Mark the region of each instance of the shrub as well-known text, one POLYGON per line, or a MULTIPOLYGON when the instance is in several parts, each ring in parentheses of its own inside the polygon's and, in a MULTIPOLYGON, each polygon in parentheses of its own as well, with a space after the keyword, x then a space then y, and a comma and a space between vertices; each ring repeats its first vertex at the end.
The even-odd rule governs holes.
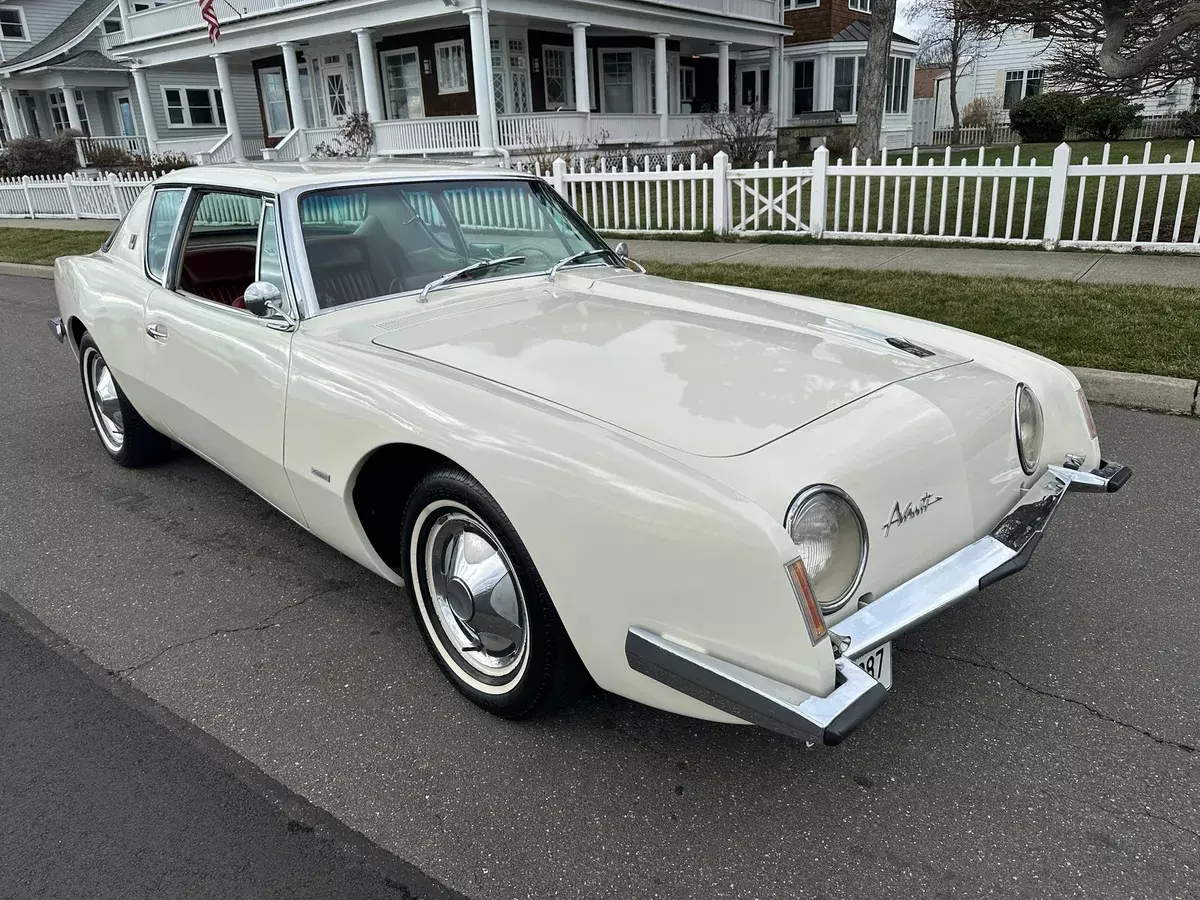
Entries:
POLYGON ((89 166, 106 171, 128 168, 133 163, 133 155, 126 149, 119 147, 92 144, 85 141, 83 148, 84 157, 89 166))
POLYGON ((5 155, 5 173, 8 177, 65 175, 74 171, 79 166, 74 140, 80 134, 66 129, 49 141, 31 137, 19 138, 8 142, 5 155))
POLYGON ((963 109, 959 118, 963 127, 982 127, 984 131, 984 142, 989 144, 994 142, 997 128, 1000 122, 1003 108, 1000 98, 991 96, 973 98, 963 109))
POLYGON ((373 151, 375 144, 374 128, 366 112, 358 112, 348 116, 335 137, 332 144, 323 142, 314 147, 311 154, 315 158, 363 158, 369 156, 373 151))
POLYGON ((1062 142, 1067 129, 1075 122, 1079 114, 1080 102, 1076 96, 1063 92, 1048 92, 1023 98, 1010 109, 1010 124, 1025 142, 1062 142))
POLYGON ((1178 133, 1184 137, 1200 137, 1200 104, 1193 104, 1190 110, 1182 112, 1178 115, 1177 124, 1178 133))
POLYGON ((843 128, 832 132, 824 138, 824 145, 829 154, 829 162, 835 162, 840 159, 849 162, 854 146, 855 131, 851 128, 843 128))
POLYGON ((746 168, 765 158, 775 141, 773 117, 765 107, 745 107, 737 110, 707 114, 702 117, 703 127, 717 150, 727 152, 732 168, 746 168))
POLYGON ((1091 140, 1102 141, 1118 140, 1124 132, 1139 122, 1141 106, 1114 96, 1097 96, 1083 102, 1074 123, 1086 138, 1091 140))

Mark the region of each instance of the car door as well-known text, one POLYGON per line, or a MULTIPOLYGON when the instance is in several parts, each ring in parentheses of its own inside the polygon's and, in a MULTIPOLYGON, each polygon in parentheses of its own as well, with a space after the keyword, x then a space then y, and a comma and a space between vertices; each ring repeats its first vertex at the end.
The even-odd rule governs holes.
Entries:
POLYGON ((270 199, 250 194, 192 189, 163 284, 152 291, 146 305, 146 376, 164 402, 163 418, 173 438, 220 467, 293 518, 304 522, 283 467, 283 438, 291 333, 278 319, 259 318, 241 307, 241 295, 254 280, 268 280, 279 285, 289 312, 295 307, 285 284, 275 204, 270 199))

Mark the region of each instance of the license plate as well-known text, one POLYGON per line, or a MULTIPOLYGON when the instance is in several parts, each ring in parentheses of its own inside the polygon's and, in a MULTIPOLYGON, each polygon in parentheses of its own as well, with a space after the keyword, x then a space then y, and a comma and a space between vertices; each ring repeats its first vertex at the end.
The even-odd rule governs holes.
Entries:
POLYGON ((864 656, 852 660, 858 665, 869 675, 879 681, 886 689, 890 690, 892 686, 892 644, 888 642, 864 656))

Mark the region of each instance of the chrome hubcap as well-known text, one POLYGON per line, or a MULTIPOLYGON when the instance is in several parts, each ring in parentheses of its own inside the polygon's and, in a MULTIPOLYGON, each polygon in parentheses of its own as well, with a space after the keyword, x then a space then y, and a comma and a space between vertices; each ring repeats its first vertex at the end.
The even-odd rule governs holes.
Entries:
POLYGON ((510 562, 499 541, 487 526, 471 513, 457 509, 439 514, 429 531, 425 546, 425 571, 432 609, 448 641, 463 659, 478 672, 496 677, 505 675, 520 667, 528 648, 527 612, 524 598, 510 562))
POLYGON ((124 435, 124 424, 116 384, 102 356, 94 351, 90 351, 86 362, 87 384, 89 399, 97 428, 104 443, 114 452, 119 451, 123 445, 124 435))

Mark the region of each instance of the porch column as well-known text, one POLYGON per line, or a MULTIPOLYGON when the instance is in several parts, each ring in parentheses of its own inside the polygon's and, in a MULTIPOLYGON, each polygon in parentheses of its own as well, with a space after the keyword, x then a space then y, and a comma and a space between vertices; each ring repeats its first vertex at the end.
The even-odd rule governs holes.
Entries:
POLYGON ((131 70, 134 81, 141 116, 149 154, 153 155, 158 152, 158 134, 153 112, 150 93, 144 70, 138 66, 133 66, 131 70))
POLYGON ((491 80, 488 75, 488 64, 490 57, 490 45, 484 25, 482 8, 470 8, 465 11, 469 19, 473 83, 479 141, 478 154, 483 155, 490 154, 495 150, 496 142, 493 127, 491 80))
POLYGON ((0 96, 3 102, 7 128, 10 139, 24 136, 22 125, 16 103, 16 93, 6 86, 0 88, 0 96))
POLYGON ((769 65, 768 110, 775 124, 779 125, 779 102, 781 71, 781 48, 777 45, 770 48, 769 53, 769 65))
POLYGON ((573 48, 576 109, 578 113, 589 114, 591 109, 590 87, 588 73, 588 56, 586 38, 587 23, 572 23, 570 26, 573 32, 573 48))
POLYGON ((668 85, 667 81, 668 77, 666 47, 667 34, 659 33, 654 36, 655 46, 655 106, 659 119, 659 144, 669 143, 668 85))
POLYGON ((718 112, 728 112, 730 107, 729 96, 730 72, 729 67, 729 54, 730 42, 720 40, 717 44, 718 52, 718 112))
POLYGON ((278 45, 283 52, 286 81, 289 97, 293 128, 307 129, 309 125, 302 90, 296 45, 290 42, 283 42, 278 45))
POLYGON ((234 99, 232 83, 227 57, 223 54, 211 54, 217 68, 218 83, 221 93, 221 101, 226 121, 226 128, 230 141, 233 160, 238 161, 245 161, 242 139, 234 99))
POLYGON ((358 54, 364 89, 366 110, 371 121, 375 122, 384 121, 384 114, 372 30, 367 28, 354 29, 357 40, 358 54))
POLYGON ((129 0, 118 0, 118 7, 122 30, 128 41, 129 35, 128 24, 128 20, 130 13, 130 4, 129 0))
POLYGON ((64 85, 62 89, 63 97, 66 108, 68 119, 69 128, 81 134, 83 130, 82 124, 76 103, 75 92, 73 88, 64 85))

